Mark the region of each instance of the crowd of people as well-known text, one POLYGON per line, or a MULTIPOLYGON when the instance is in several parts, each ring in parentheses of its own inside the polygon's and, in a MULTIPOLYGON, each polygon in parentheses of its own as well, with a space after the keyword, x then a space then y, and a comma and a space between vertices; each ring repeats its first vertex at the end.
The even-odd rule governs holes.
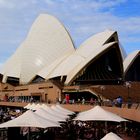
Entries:
MULTIPOLYGON (((72 116, 70 116, 70 118, 66 120, 66 122, 61 123, 60 122, 61 126, 60 128, 48 128, 44 129, 36 128, 31 128, 30 130, 30 134, 31 140, 99 140, 107 134, 107 133, 112 132, 116 133, 118 135, 123 138, 124 137, 134 138, 131 140, 139 140, 140 138, 140 132, 139 123, 137 122, 133 122, 119 123, 115 122, 95 121, 87 121, 81 122, 83 121, 77 121, 73 119, 76 115, 76 114, 72 116)), ((15 109, 5 108, 6 109, 1 108, 0 111, 0 123, 2 123, 15 118, 22 114, 25 110, 23 108, 19 109, 15 109)), ((24 128, 20 128, 19 132, 20 134, 20 139, 23 140, 27 140, 29 129, 26 127, 22 127, 24 128)), ((6 131, 8 131, 9 130, 5 129, 5 133, 4 135, 2 130, 0 136, 0 140, 6 140, 3 136, 7 134, 6 131)), ((16 131, 18 132, 17 128, 16 131)))
POLYGON ((116 97, 116 98, 112 100, 107 100, 109 99, 104 100, 93 98, 92 97, 88 100, 86 100, 83 96, 80 100, 80 98, 76 99, 68 99, 64 98, 62 102, 56 101, 62 104, 81 104, 86 105, 84 104, 89 105, 97 105, 104 106, 117 107, 122 108, 123 106, 121 105, 125 104, 127 108, 131 108, 134 103, 132 102, 132 98, 130 97, 128 97, 128 101, 126 102, 124 102, 122 96, 120 96, 116 97))
MULTIPOLYGON (((112 100, 107 100, 109 99, 103 100, 99 98, 94 98, 92 97, 89 99, 88 100, 83 97, 75 99, 76 98, 72 98, 72 100, 69 96, 65 96, 66 97, 61 100, 61 101, 58 99, 57 98, 55 102, 53 102, 50 100, 48 100, 49 105, 51 103, 57 103, 59 102, 61 104, 81 104, 86 105, 84 104, 93 105, 108 106, 112 106, 119 107, 121 108, 123 104, 126 104, 127 106, 127 108, 131 108, 134 103, 133 102, 131 97, 128 97, 127 103, 126 100, 124 103, 123 98, 122 96, 119 96, 112 100)), ((8 97, 6 94, 3 100, 3 101, 14 102, 35 102, 39 103, 40 102, 40 98, 36 99, 32 96, 14 96, 16 97, 12 96, 8 97)))
POLYGON ((108 121, 106 126, 106 122, 90 121, 85 122, 77 121, 71 121, 73 122, 69 122, 66 126, 68 128, 64 129, 66 134, 65 135, 67 136, 68 140, 99 140, 104 137, 107 133, 112 132, 113 132, 121 137, 125 136, 126 137, 132 138, 132 137, 136 140, 138 140, 140 137, 140 131, 139 127, 134 125, 132 128, 132 123, 130 126, 129 123, 126 127, 124 123, 109 122, 108 121))
POLYGON ((2 100, 1 98, 1 101, 8 102, 28 102, 26 103, 33 102, 40 102, 40 98, 38 95, 38 98, 36 98, 32 96, 9 96, 5 95, 3 98, 2 100))

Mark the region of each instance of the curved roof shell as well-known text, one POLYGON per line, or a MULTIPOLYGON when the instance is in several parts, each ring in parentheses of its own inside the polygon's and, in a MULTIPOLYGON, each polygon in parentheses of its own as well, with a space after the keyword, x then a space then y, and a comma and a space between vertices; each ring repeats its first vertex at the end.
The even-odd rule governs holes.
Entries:
POLYGON ((124 60, 127 56, 127 54, 121 43, 119 41, 119 45, 121 52, 123 60, 124 62, 124 60))
MULTIPOLYGON (((7 61, 2 70, 2 74, 6 77, 9 76, 14 77, 18 77, 20 80, 20 84, 25 84, 31 81, 40 70, 46 66, 48 66, 56 60, 62 56, 66 55, 66 54, 74 52, 75 50, 73 43, 69 34, 65 28, 57 19, 52 16, 45 14, 41 14, 35 21, 32 26, 27 37, 23 43, 20 47, 11 58, 7 61)), ((5 81, 6 82, 7 81, 3 79, 3 81, 5 81)))
POLYGON ((22 43, 21 46, 15 51, 17 52, 13 54, 6 62, 2 68, 1 73, 3 76, 2 82, 6 83, 5 82, 7 81, 7 77, 11 77, 20 78, 21 68, 21 63, 22 65, 21 60, 21 53, 23 49, 22 45, 23 45, 22 43))
POLYGON ((140 52, 139 50, 137 50, 133 52, 128 55, 125 59, 123 63, 124 69, 124 73, 126 73, 133 63, 139 54, 140 52))
MULTIPOLYGON (((74 52, 61 62, 56 66, 54 70, 50 71, 50 73, 46 73, 46 75, 44 78, 48 79, 60 76, 67 76, 67 78, 65 84, 69 84, 72 80, 78 73, 80 71, 92 60, 94 59, 101 53, 111 46, 117 42, 118 44, 118 40, 117 33, 114 31, 107 30, 107 31, 102 32, 97 34, 93 36, 87 40, 74 52), (111 37, 115 36, 113 37, 115 37, 115 41, 114 41, 110 43, 108 42, 111 37)), ((42 76, 41 73, 40 76, 42 76)))

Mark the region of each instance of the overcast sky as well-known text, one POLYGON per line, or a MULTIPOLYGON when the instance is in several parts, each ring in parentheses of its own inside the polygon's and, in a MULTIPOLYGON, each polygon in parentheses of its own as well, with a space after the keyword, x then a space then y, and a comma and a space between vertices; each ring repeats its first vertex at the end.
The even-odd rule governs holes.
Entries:
POLYGON ((129 53, 135 50, 140 50, 140 0, 0 0, 0 65, 2 65, 8 58, 10 56, 14 53, 16 49, 21 43, 25 38, 32 24, 38 15, 42 13, 47 13, 56 16, 65 26, 70 33, 76 47, 80 47, 78 46, 89 37, 94 34, 103 31, 107 29, 117 30, 119 37, 121 43, 127 53, 129 53))

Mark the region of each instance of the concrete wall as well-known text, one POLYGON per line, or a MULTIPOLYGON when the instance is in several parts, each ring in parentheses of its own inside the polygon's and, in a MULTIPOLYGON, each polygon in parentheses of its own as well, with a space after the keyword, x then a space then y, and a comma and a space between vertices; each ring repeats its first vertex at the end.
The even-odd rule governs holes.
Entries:
POLYGON ((7 95, 9 96, 7 97, 14 96, 40 96, 41 100, 40 101, 44 102, 48 102, 48 100, 49 100, 54 103, 55 103, 57 98, 59 98, 60 94, 61 94, 61 90, 57 86, 50 82, 45 82, 47 83, 42 83, 34 84, 26 85, 22 86, 12 87, 9 85, 5 84, 6 85, 2 84, 0 84, 0 99, 3 100, 4 96, 7 95), (4 88, 5 86, 7 87, 5 88, 4 88))

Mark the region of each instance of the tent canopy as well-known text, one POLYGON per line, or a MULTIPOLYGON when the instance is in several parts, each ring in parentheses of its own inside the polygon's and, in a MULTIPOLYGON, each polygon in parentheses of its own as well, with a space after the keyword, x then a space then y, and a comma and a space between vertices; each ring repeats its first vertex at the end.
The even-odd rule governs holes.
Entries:
POLYGON ((55 111, 61 113, 65 115, 71 115, 75 113, 71 111, 64 108, 59 105, 52 105, 51 108, 55 111))
POLYGON ((29 110, 27 111, 20 116, 14 119, 4 123, 0 124, 0 128, 9 127, 37 127, 41 128, 54 127, 60 127, 59 123, 51 121, 52 120, 48 120, 40 116, 29 110))
POLYGON ((35 113, 44 118, 52 121, 59 122, 65 122, 66 120, 62 118, 60 118, 56 116, 52 115, 48 112, 42 108, 38 108, 35 112, 35 113))
POLYGON ((24 109, 28 109, 31 105, 31 103, 28 103, 25 107, 24 105, 24 109))
POLYGON ((70 117, 66 115, 65 115, 60 112, 59 113, 54 110, 46 105, 44 104, 42 104, 41 108, 42 108, 50 114, 54 116, 62 119, 66 119, 70 117))
POLYGON ((42 105, 33 103, 31 104, 30 102, 29 104, 24 107, 24 108, 32 110, 37 110, 35 109, 42 107, 40 106, 42 105))
POLYGON ((56 109, 57 108, 61 110, 70 114, 74 114, 74 112, 60 106, 61 105, 56 105, 56 109))
POLYGON ((121 138, 117 135, 112 132, 111 132, 107 134, 100 140, 124 140, 121 138))
POLYGON ((126 121, 128 120, 124 119, 121 117, 117 115, 106 110, 105 110, 99 106, 95 106, 93 109, 79 113, 78 115, 74 120, 89 121, 110 121, 119 122, 126 121))

